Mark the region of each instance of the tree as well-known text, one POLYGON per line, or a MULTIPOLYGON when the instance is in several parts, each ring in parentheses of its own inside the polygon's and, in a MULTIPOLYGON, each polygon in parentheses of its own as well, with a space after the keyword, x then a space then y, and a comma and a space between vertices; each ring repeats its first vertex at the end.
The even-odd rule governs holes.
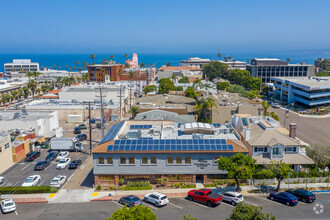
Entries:
POLYGON ((321 169, 323 169, 327 166, 330 167, 330 148, 329 146, 325 146, 314 144, 313 145, 305 147, 307 156, 311 158, 321 169))
POLYGON ((262 211, 262 207, 257 207, 249 204, 239 203, 233 210, 228 219, 226 220, 275 220, 276 218, 272 214, 268 213, 263 213, 262 211))
POLYGON ((169 62, 167 62, 166 66, 171 66, 171 63, 169 62))
POLYGON ((125 69, 129 69, 130 67, 129 63, 125 63, 124 67, 125 69))
POLYGON ((272 175, 277 179, 278 183, 276 190, 277 191, 279 191, 280 187, 280 185, 281 181, 287 178, 290 171, 291 173, 292 169, 288 166, 290 165, 280 161, 271 161, 271 163, 267 166, 272 175))
POLYGON ((30 90, 32 94, 32 99, 34 99, 34 97, 35 91, 38 85, 38 83, 33 80, 31 80, 27 85, 30 90))
POLYGON ((198 92, 196 91, 195 90, 193 87, 188 87, 185 91, 185 96, 190 98, 194 98, 198 96, 198 92))
POLYGON ((268 115, 268 112, 267 111, 270 106, 270 105, 267 104, 267 101, 263 100, 265 101, 262 101, 262 105, 264 109, 263 110, 263 115, 266 116, 268 115))
POLYGON ((168 78, 164 78, 159 80, 159 93, 163 94, 168 93, 170 92, 168 91, 174 91, 175 89, 174 83, 168 78))
POLYGON ((26 85, 24 88, 23 86, 23 94, 24 98, 27 98, 30 93, 29 89, 26 85))
POLYGON ((288 63, 292 62, 290 60, 290 58, 286 58, 286 62, 288 63))
POLYGON ((128 59, 128 54, 126 54, 124 56, 126 61, 127 57, 128 59))
POLYGON ((140 67, 143 68, 144 68, 145 64, 142 62, 141 64, 140 62, 140 67))
POLYGON ((222 56, 220 52, 217 54, 217 55, 219 62, 221 57, 222 56))
POLYGON ((217 85, 217 90, 225 90, 231 85, 227 82, 219 82, 217 85))
POLYGON ((92 65, 94 62, 95 55, 93 54, 91 54, 90 57, 92 60, 92 65))
POLYGON ((175 83, 177 78, 177 76, 173 73, 171 76, 172 82, 175 83))
POLYGON ((183 86, 177 86, 176 88, 175 86, 175 91, 183 91, 183 86))
POLYGON ((157 91, 157 87, 154 85, 147 85, 143 90, 145 94, 152 92, 156 92, 157 91))
POLYGON ((183 76, 181 79, 180 78, 178 82, 181 83, 189 83, 189 78, 187 76, 183 76))
POLYGON ((31 80, 32 75, 33 77, 33 72, 25 72, 25 77, 26 75, 29 79, 29 83, 31 80))
POLYGON ((235 85, 230 85, 227 89, 228 92, 233 93, 238 93, 242 94, 245 93, 245 88, 242 86, 241 86, 234 84, 235 85))
POLYGON ((89 80, 89 76, 88 73, 84 73, 82 76, 82 80, 85 82, 89 80))
POLYGON ((136 118, 135 117, 139 110, 139 107, 135 106, 131 106, 129 112, 130 113, 132 114, 132 118, 136 118))
POLYGON ((211 61, 210 63, 203 66, 203 72, 204 78, 206 77, 211 81, 215 78, 221 77, 222 78, 227 79, 228 73, 229 73, 228 66, 229 65, 216 61, 211 61))
POLYGON ((270 115, 271 117, 278 121, 279 121, 279 117, 275 112, 271 112, 270 115))
POLYGON ((33 77, 34 76, 36 82, 38 76, 42 75, 42 73, 38 72, 32 72, 33 77))
POLYGON ((248 60, 247 58, 247 64, 251 63, 250 62, 249 58, 248 60))
POLYGON ((269 97, 269 93, 272 92, 273 89, 271 87, 267 86, 263 86, 262 89, 262 90, 261 94, 266 97, 268 98, 269 97))
POLYGON ((205 98, 201 98, 201 99, 194 107, 194 108, 197 112, 198 117, 198 121, 203 122, 210 123, 211 121, 209 112, 211 111, 213 107, 217 108, 217 106, 215 103, 213 98, 209 97, 205 98))
POLYGON ((140 205, 137 205, 130 208, 129 208, 126 206, 115 211, 110 218, 105 219, 108 220, 124 220, 122 219, 129 220, 156 220, 157 218, 156 214, 153 213, 149 207, 140 205))
POLYGON ((249 91, 246 93, 248 99, 249 98, 251 100, 257 97, 260 97, 259 92, 258 90, 253 90, 249 91))
POLYGON ((251 156, 242 154, 243 153, 239 153, 229 158, 227 156, 223 157, 222 155, 218 161, 218 166, 219 170, 227 171, 228 173, 228 178, 234 178, 236 183, 236 191, 240 191, 240 185, 239 180, 244 180, 245 182, 248 178, 252 178, 252 176, 255 170, 255 164, 256 160, 254 160, 251 156))
POLYGON ((113 60, 114 59, 114 55, 110 55, 110 59, 113 60))

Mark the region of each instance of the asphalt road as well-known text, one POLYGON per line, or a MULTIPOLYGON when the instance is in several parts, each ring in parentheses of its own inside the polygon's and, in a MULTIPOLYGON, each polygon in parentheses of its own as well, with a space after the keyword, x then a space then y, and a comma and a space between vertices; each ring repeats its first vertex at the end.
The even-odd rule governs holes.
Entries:
MULTIPOLYGON (((18 163, 14 165, 2 174, 0 175, 5 177, 5 181, 0 186, 21 186, 27 177, 34 175, 41 175, 41 181, 39 185, 50 185, 51 180, 58 175, 65 175, 69 179, 77 169, 70 170, 66 168, 62 170, 57 170, 56 167, 58 162, 52 161, 50 166, 49 166, 44 170, 38 171, 34 171, 35 164, 40 161, 43 161, 48 154, 47 150, 43 149, 39 158, 32 162, 27 162, 23 161, 18 163)), ((69 157, 73 160, 77 159, 81 159, 83 164, 88 157, 90 155, 88 154, 89 150, 85 149, 81 152, 70 152, 69 157)))
MULTIPOLYGON (((17 204, 17 213, 12 213, 4 215, 6 220, 26 219, 49 220, 55 219, 58 220, 67 220, 76 219, 83 220, 98 219, 103 220, 109 217, 116 209, 123 207, 116 201, 101 201, 99 202, 77 203, 55 204, 17 204)), ((318 201, 311 204, 306 204, 299 202, 297 206, 293 207, 284 205, 280 203, 274 202, 267 199, 266 196, 244 196, 245 203, 252 204, 256 206, 263 207, 263 212, 271 212, 278 219, 329 219, 330 213, 330 193, 322 193, 320 194, 316 194, 318 201)), ((158 208, 146 203, 143 204, 150 207, 160 220, 182 220, 184 215, 188 216, 190 214, 199 220, 210 219, 224 219, 228 217, 234 208, 234 207, 229 204, 222 202, 219 206, 210 208, 201 204, 189 201, 183 198, 171 198, 169 204, 164 207, 158 208)), ((0 213, 0 220, 2 217, 0 213)))
MULTIPOLYGON (((285 120, 285 126, 288 130, 289 128, 289 124, 292 123, 296 123, 297 125, 297 137, 306 142, 310 144, 318 144, 326 146, 330 146, 330 118, 313 118, 301 117, 295 114, 291 113, 289 113, 289 117, 285 120)), ((268 111, 271 112, 273 111, 279 116, 280 122, 284 126, 285 110, 281 109, 275 109, 271 107, 270 107, 268 111)))

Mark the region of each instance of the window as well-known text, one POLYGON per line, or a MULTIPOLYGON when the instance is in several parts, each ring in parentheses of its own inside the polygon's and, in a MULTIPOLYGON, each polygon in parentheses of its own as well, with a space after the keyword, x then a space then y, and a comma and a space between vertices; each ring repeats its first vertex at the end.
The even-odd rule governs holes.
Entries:
POLYGON ((157 162, 156 157, 152 157, 150 158, 151 160, 151 164, 157 164, 157 162))
POLYGON ((135 164, 135 160, 134 157, 129 157, 129 164, 135 164))
POLYGON ((98 164, 104 164, 104 157, 98 157, 98 164))
POLYGON ((264 152, 264 147, 258 147, 257 150, 257 152, 264 152))
POLYGON ((148 158, 146 157, 142 157, 142 164, 148 164, 148 158))
POLYGON ((107 157, 107 164, 113 164, 113 158, 111 157, 107 157))
POLYGON ((182 164, 182 158, 180 157, 176 157, 176 164, 182 164))
POLYGON ((185 164, 191 164, 191 157, 185 157, 185 164))
POLYGON ((296 152, 296 147, 287 147, 286 150, 286 152, 296 152))
POLYGON ((9 143, 6 143, 5 145, 5 149, 9 148, 9 143))
POLYGON ((167 160, 168 165, 169 164, 173 164, 173 157, 168 157, 167 160))
POLYGON ((124 157, 120 157, 120 164, 126 164, 126 158, 124 157))

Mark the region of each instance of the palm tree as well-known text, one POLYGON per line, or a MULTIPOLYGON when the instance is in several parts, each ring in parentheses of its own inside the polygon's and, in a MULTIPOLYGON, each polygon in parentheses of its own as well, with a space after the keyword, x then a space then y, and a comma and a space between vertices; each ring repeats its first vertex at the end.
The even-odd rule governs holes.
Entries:
POLYGON ((142 62, 140 65, 141 68, 144 68, 145 64, 142 62))
POLYGON ((88 82, 89 77, 88 73, 84 73, 82 76, 82 80, 86 82, 87 80, 88 82))
POLYGON ((193 83, 193 87, 195 87, 197 85, 201 88, 202 87, 202 83, 200 79, 196 79, 193 83))
POLYGON ((65 68, 68 68, 68 65, 65 65, 65 68))
POLYGON ((74 65, 73 67, 74 71, 76 68, 74 65))
POLYGON ((171 77, 173 83, 175 83, 175 82, 177 78, 178 77, 174 74, 172 74, 171 77))
POLYGON ((55 70, 56 65, 54 64, 53 66, 55 70))
POLYGON ((114 55, 110 55, 110 59, 113 60, 114 59, 114 55))
POLYGON ((101 77, 103 78, 100 80, 104 82, 105 80, 105 70, 103 67, 101 70, 101 77))
POLYGON ((84 60, 82 64, 84 65, 82 66, 86 66, 86 62, 84 60))
POLYGON ((44 69, 44 66, 41 66, 41 69, 44 69))
POLYGON ((249 58, 248 60, 247 58, 247 64, 251 63, 250 62, 249 58))
POLYGON ((221 57, 222 56, 220 52, 219 51, 217 55, 218 59, 219 61, 221 57))
POLYGON ((171 66, 171 63, 170 62, 167 62, 166 66, 169 66, 167 67, 171 66))
POLYGON ((90 57, 92 60, 92 64, 95 62, 93 61, 95 57, 95 55, 93 54, 91 54, 90 57))
POLYGON ((35 90, 36 94, 40 94, 41 90, 42 89, 38 88, 35 90))
POLYGON ((32 99, 34 99, 34 97, 35 91, 38 85, 38 84, 35 80, 31 80, 28 84, 28 88, 29 88, 32 94, 32 99))
POLYGON ((131 84, 133 76, 134 78, 135 73, 132 71, 129 72, 130 82, 130 95, 129 93, 130 99, 130 108, 132 106, 131 93, 131 89, 132 85, 131 84))
POLYGON ((107 59, 105 57, 103 61, 107 61, 107 59))
POLYGON ((33 75, 33 73, 31 72, 25 72, 25 77, 26 75, 29 79, 29 83, 31 80, 30 79, 33 75))
POLYGON ((77 61, 75 62, 77 66, 76 69, 79 70, 79 61, 77 61))
POLYGON ((205 98, 202 98, 199 102, 199 103, 194 106, 196 107, 194 107, 197 112, 198 116, 198 120, 202 122, 211 122, 211 118, 209 118, 209 111, 211 111, 213 107, 217 107, 217 106, 214 101, 213 98, 209 97, 205 98))
POLYGON ((128 57, 128 54, 126 54, 124 55, 125 59, 126 61, 128 57))
POLYGON ((286 58, 286 62, 288 63, 292 62, 290 60, 290 58, 286 58))
POLYGON ((22 73, 24 73, 26 71, 22 68, 20 68, 19 72, 22 73))
POLYGON ((18 91, 13 91, 12 90, 11 95, 13 97, 14 101, 18 95, 18 91))
POLYGON ((61 66, 58 66, 59 71, 61 68, 61 66))
POLYGON ((33 77, 34 76, 36 82, 38 76, 42 75, 41 74, 40 72, 32 72, 33 77))
POLYGON ((56 84, 57 88, 62 88, 62 77, 57 77, 56 80, 56 84))
POLYGON ((139 107, 135 106, 131 106, 129 112, 130 113, 132 114, 132 118, 136 118, 135 117, 139 110, 139 107))

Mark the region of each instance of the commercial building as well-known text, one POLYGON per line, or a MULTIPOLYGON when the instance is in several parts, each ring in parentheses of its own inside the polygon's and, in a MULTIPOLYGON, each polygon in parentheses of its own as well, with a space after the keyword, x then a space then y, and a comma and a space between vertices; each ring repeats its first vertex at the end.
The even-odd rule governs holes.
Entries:
POLYGON ((1 160, 0 167, 0 174, 2 173, 9 168, 14 164, 13 160, 12 151, 11 139, 9 134, 8 133, 0 132, 0 162, 1 160))
POLYGON ((11 72, 17 72, 21 69, 24 69, 24 71, 29 72, 34 72, 39 71, 39 63, 31 63, 31 60, 29 59, 14 59, 12 63, 8 63, 4 64, 5 74, 10 77, 11 72))
POLYGON ((198 57, 194 57, 192 58, 188 58, 188 60, 181 60, 179 65, 182 66, 194 66, 199 68, 202 69, 203 65, 209 64, 212 61, 209 59, 203 59, 198 57))
POLYGON ((148 180, 152 183, 155 183, 157 178, 162 178, 167 177, 170 182, 183 182, 194 183, 198 182, 207 183, 209 179, 218 178, 227 172, 218 169, 217 159, 221 156, 226 156, 230 157, 238 153, 248 154, 248 150, 238 139, 234 129, 230 126, 215 124, 194 123, 178 124, 171 121, 123 121, 114 125, 104 137, 99 144, 93 151, 93 162, 94 184, 105 186, 110 184, 114 184, 114 180, 122 178, 126 182, 130 180, 148 180))
POLYGON ((98 64, 88 65, 89 82, 90 81, 105 82, 116 81, 120 81, 120 76, 123 72, 123 65, 112 61, 105 61, 100 64, 98 64))
POLYGON ((262 83, 269 83, 273 77, 302 77, 313 76, 315 72, 315 68, 313 65, 303 64, 305 63, 297 64, 288 64, 288 62, 277 59, 261 58, 263 59, 257 58, 255 58, 251 60, 251 64, 246 64, 246 69, 250 72, 253 77, 256 77, 262 79, 262 83))
POLYGON ((125 64, 127 64, 131 67, 129 68, 139 68, 138 57, 136 53, 133 53, 132 59, 129 59, 125 60, 125 64))
POLYGON ((316 72, 323 71, 329 67, 330 67, 330 59, 321 58, 317 58, 319 59, 315 60, 314 64, 316 69, 316 72))
POLYGON ((290 77, 275 77, 271 79, 271 81, 275 89, 273 92, 274 95, 278 97, 283 101, 287 103, 296 103, 303 104, 307 106, 330 105, 330 77, 298 77, 294 78, 290 77))
POLYGON ((25 130, 29 131, 33 130, 37 136, 45 136, 46 138, 57 137, 61 137, 63 134, 62 128, 59 125, 58 113, 55 111, 29 111, 23 110, 22 112, 18 111, 5 111, 1 112, 0 117, 0 129, 5 131, 10 130, 25 130))
POLYGON ((141 121, 172 121, 176 123, 191 123, 196 121, 194 115, 180 115, 177 113, 167 111, 159 110, 150 110, 152 111, 147 111, 142 113, 138 113, 135 117, 134 120, 141 121))
POLYGON ((244 114, 238 114, 233 117, 232 124, 239 133, 242 141, 248 149, 251 156, 256 160, 256 164, 261 165, 265 165, 269 164, 273 161, 280 161, 289 164, 294 171, 298 172, 302 165, 307 165, 314 164, 314 161, 307 156, 305 151, 300 142, 296 137, 296 123, 290 123, 290 131, 281 126, 279 122, 268 116, 263 117, 244 114))
POLYGON ((17 91, 22 88, 26 86, 27 86, 28 81, 24 79, 11 79, 3 80, 5 79, 1 80, 0 81, 0 96, 4 95, 5 94, 9 94, 14 91, 17 91))
POLYGON ((228 69, 230 70, 235 69, 245 70, 246 68, 246 63, 241 61, 238 61, 233 58, 229 56, 226 56, 224 59, 224 61, 220 61, 220 62, 228 65, 228 69))
POLYGON ((157 76, 158 80, 162 79, 163 78, 171 78, 171 77, 173 74, 177 76, 177 77, 181 77, 186 76, 196 78, 202 78, 202 72, 200 68, 196 66, 163 66, 158 69, 157 76))

